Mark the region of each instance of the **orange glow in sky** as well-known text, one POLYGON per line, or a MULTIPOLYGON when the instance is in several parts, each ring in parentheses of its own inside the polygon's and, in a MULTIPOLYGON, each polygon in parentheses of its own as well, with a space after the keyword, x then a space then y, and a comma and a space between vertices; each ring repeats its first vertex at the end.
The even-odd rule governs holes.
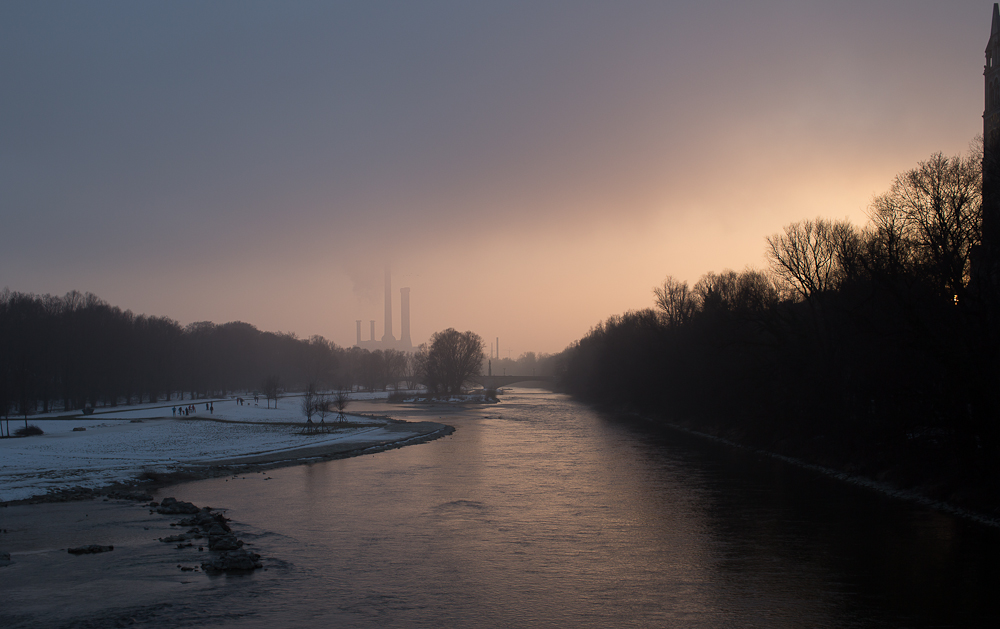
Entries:
POLYGON ((3 191, 0 287, 35 293, 93 292, 115 305, 182 322, 243 320, 266 330, 322 335, 342 345, 354 344, 356 320, 376 319, 382 334, 382 268, 391 263, 398 334, 398 287, 410 286, 413 342, 449 326, 501 340, 501 353, 558 352, 608 315, 651 305, 651 288, 669 274, 692 283, 708 271, 763 265, 764 238, 793 221, 820 216, 863 222, 870 197, 887 189, 893 176, 935 153, 959 154, 981 130, 983 51, 988 38, 992 3, 975 1, 800 2, 787 1, 714 3, 613 2, 483 3, 427 2, 380 8, 376 3, 227 3, 106 4, 7 2, 0 6, 0 187, 3 191))

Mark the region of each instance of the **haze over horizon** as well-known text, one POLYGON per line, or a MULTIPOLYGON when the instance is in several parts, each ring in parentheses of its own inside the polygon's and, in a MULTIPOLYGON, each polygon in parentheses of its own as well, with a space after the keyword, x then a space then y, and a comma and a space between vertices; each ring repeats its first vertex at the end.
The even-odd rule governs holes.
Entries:
POLYGON ((984 54, 993 2, 771 0, 753 3, 553 2, 462 3, 304 2, 41 3, 9 1, 0 6, 0 185, 3 189, 0 288, 37 293, 93 292, 113 305, 182 322, 243 320, 265 330, 318 334, 347 347, 355 342, 355 319, 375 320, 382 335, 382 272, 393 265, 394 331, 399 335, 399 286, 411 287, 411 326, 415 344, 447 326, 500 338, 502 355, 559 351, 609 315, 652 305, 651 289, 668 274, 693 284, 704 272, 764 265, 764 238, 791 222, 821 216, 864 224, 867 205, 897 175, 937 152, 962 153, 982 130, 984 54))

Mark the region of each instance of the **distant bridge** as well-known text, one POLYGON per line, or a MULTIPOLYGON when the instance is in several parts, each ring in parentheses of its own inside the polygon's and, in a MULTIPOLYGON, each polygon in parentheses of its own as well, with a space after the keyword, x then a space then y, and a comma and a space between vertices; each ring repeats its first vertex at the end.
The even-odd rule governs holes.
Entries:
POLYGON ((477 375, 468 378, 467 382, 471 382, 482 386, 488 390, 509 386, 521 382, 539 382, 550 383, 554 382, 554 377, 550 376, 522 375, 477 375))

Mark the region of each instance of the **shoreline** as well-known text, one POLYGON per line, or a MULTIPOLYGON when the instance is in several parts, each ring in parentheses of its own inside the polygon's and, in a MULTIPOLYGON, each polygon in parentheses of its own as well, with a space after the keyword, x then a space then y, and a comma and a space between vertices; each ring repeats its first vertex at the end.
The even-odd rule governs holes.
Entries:
POLYGON ((46 493, 21 499, 0 502, 0 507, 17 506, 90 500, 98 498, 145 494, 178 484, 242 473, 249 473, 371 454, 429 442, 454 433, 455 427, 440 422, 422 421, 413 422, 391 419, 383 428, 389 433, 406 433, 396 439, 380 439, 365 441, 335 442, 317 446, 305 446, 281 451, 246 455, 189 464, 182 470, 164 472, 146 471, 127 481, 113 483, 95 488, 75 486, 52 489, 46 493))
POLYGON ((993 528, 1000 528, 1000 518, 991 516, 982 511, 960 506, 952 502, 933 498, 915 489, 903 489, 890 483, 859 474, 852 473, 758 447, 692 428, 682 424, 639 413, 627 412, 628 414, 646 421, 689 435, 701 438, 758 455, 782 461, 796 467, 814 472, 833 479, 885 495, 892 498, 920 505, 993 528))
MULTIPOLYGON (((230 561, 225 551, 212 550, 207 538, 190 537, 195 529, 187 530, 186 515, 168 515, 153 508, 153 500, 163 501, 171 486, 200 480, 255 473, 377 453, 429 442, 454 433, 455 427, 436 421, 407 421, 392 419, 383 428, 382 438, 332 443, 210 461, 182 470, 150 474, 98 488, 69 487, 30 498, 0 503, 0 576, 7 584, 15 602, 0 611, 0 625, 26 629, 44 624, 52 626, 128 626, 164 611, 175 597, 185 597, 196 589, 219 588, 231 579, 246 579, 245 570, 208 571, 204 564, 230 561), (78 555, 66 551, 81 547, 101 548, 106 552, 78 555), (180 532, 193 542, 174 544, 180 532)), ((211 510, 227 520, 234 517, 233 534, 246 540, 242 550, 258 564, 254 580, 268 582, 280 578, 285 567, 282 558, 271 555, 257 533, 248 533, 239 521, 239 514, 225 508, 211 510)))

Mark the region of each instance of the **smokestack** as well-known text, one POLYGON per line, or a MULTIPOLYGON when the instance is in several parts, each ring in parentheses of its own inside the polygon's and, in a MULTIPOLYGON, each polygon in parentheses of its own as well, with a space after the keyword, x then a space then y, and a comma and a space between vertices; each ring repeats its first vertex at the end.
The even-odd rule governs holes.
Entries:
POLYGON ((411 289, 407 287, 400 289, 401 297, 401 336, 400 341, 401 345, 408 348, 412 346, 410 331, 409 295, 411 289))
POLYGON ((357 343, 355 344, 360 347, 361 341, 361 325, 362 321, 360 320, 356 320, 357 343))
POLYGON ((392 333, 392 317, 391 294, 391 279, 390 268, 387 264, 385 268, 385 313, 384 334, 382 338, 382 342, 394 342, 395 338, 392 333))
POLYGON ((375 320, 370 320, 370 339, 371 341, 375 341, 375 320))
POLYGON ((500 356, 499 353, 499 337, 496 337, 496 357, 499 361, 500 356))

